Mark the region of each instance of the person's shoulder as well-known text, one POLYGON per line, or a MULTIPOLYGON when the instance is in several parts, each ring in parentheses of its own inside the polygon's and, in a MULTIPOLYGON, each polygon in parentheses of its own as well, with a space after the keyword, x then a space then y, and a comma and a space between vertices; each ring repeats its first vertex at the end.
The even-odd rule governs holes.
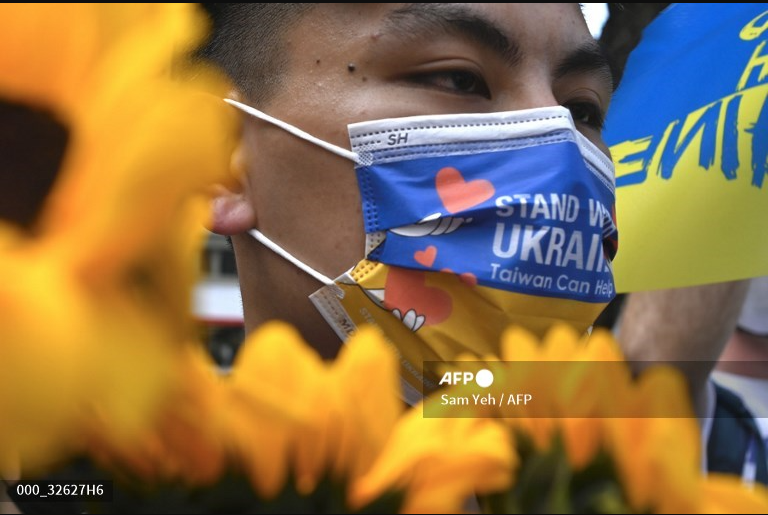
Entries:
POLYGON ((714 383, 716 398, 711 430, 707 444, 707 467, 709 472, 718 472, 739 475, 746 481, 756 481, 768 485, 768 455, 765 442, 751 412, 738 395, 724 386, 714 383))

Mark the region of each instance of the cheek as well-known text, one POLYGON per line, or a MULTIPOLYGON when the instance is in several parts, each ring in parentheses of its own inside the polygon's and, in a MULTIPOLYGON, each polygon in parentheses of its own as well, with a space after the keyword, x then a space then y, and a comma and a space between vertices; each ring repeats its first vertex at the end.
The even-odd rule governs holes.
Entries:
POLYGON ((363 258, 364 235, 359 192, 352 163, 278 129, 264 128, 249 146, 248 157, 248 193, 255 208, 259 229, 282 243, 286 249, 327 275, 339 275, 363 258))
POLYGON ((613 160, 611 152, 609 147, 603 142, 602 141, 602 146, 599 146, 599 147, 607 156, 611 161, 612 163, 613 161, 613 160))
POLYGON ((579 132, 591 142, 611 160, 611 154, 609 148, 605 142, 602 136, 602 132, 592 129, 580 129, 579 132))
POLYGON ((602 138, 603 137, 599 137, 595 139, 589 139, 612 161, 612 157, 610 149, 602 138))

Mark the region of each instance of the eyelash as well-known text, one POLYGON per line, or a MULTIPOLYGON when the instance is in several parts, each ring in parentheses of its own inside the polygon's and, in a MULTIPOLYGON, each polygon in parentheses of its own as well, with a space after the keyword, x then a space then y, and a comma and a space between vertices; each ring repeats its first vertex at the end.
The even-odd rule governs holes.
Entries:
POLYGON ((455 94, 462 95, 478 95, 491 100, 491 93, 484 79, 479 75, 473 72, 465 70, 458 69, 456 70, 450 70, 431 72, 413 76, 409 80, 421 85, 433 87, 455 94), (454 84, 452 86, 438 83, 446 79, 454 84), (469 86, 460 84, 467 79, 471 81, 469 86))
POLYGON ((599 131, 603 129, 604 121, 604 115, 600 106, 595 103, 587 101, 575 101, 562 104, 571 111, 573 118, 576 123, 582 123, 591 127, 599 131))
MULTIPOLYGON (((489 88, 481 76, 471 71, 457 69, 425 73, 412 76, 409 80, 421 85, 433 87, 460 95, 478 95, 491 100, 491 94, 489 88), (438 83, 446 80, 453 83, 453 87, 438 83), (471 85, 461 85, 460 81, 471 80, 471 85)), ((562 104, 571 111, 575 122, 584 124, 599 131, 603 130, 604 120, 604 115, 600 106, 594 102, 586 101, 574 101, 562 104)))

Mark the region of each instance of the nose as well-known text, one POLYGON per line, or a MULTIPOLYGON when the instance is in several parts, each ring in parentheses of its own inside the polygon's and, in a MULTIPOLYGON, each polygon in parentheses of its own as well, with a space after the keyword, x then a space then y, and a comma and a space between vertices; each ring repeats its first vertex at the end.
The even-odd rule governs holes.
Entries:
POLYGON ((553 89, 553 84, 549 74, 544 72, 536 73, 520 74, 504 88, 497 95, 495 108, 499 111, 508 111, 558 106, 559 104, 553 89))
MULTIPOLYGON (((492 109, 496 112, 501 112, 560 106, 564 98, 558 98, 559 87, 547 69, 541 68, 536 68, 529 66, 522 71, 506 81, 505 85, 497 90, 493 100, 492 109)), ((585 137, 599 148, 607 157, 611 158, 610 151, 602 138, 601 131, 586 130, 578 125, 576 127, 585 137)))

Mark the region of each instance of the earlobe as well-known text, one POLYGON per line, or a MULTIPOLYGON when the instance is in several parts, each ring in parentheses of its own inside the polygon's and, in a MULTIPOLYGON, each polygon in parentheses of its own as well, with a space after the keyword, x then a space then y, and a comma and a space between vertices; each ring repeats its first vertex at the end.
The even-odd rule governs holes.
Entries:
POLYGON ((241 192, 235 192, 218 187, 219 190, 213 200, 211 205, 212 215, 210 231, 227 236, 237 235, 245 232, 256 226, 255 212, 246 196, 241 192))
MULTIPOLYGON (((243 233, 256 226, 255 211, 248 198, 244 193, 238 181, 235 185, 217 185, 214 189, 214 194, 211 204, 211 231, 222 235, 229 236, 243 233)), ((239 177, 243 177, 242 154, 239 147, 233 154, 231 166, 234 174, 239 177)))

